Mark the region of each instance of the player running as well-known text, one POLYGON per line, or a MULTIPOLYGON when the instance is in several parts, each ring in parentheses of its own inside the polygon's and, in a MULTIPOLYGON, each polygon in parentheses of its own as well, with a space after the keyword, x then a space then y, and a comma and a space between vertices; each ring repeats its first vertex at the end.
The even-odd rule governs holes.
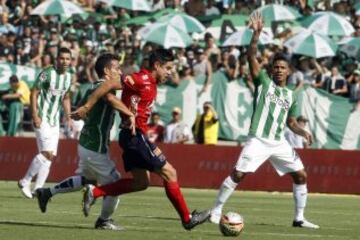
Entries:
POLYGON ((24 177, 17 184, 26 198, 33 198, 33 192, 30 187, 33 176, 36 176, 34 191, 44 185, 49 173, 51 164, 57 153, 57 149, 60 131, 59 120, 61 105, 62 103, 66 117, 65 119, 69 127, 73 126, 70 117, 70 88, 72 80, 72 76, 68 71, 71 61, 71 51, 67 48, 59 48, 56 66, 52 66, 45 69, 41 72, 35 82, 31 92, 31 108, 32 118, 36 136, 37 144, 39 152, 32 161, 24 177))
MULTIPOLYGON (((131 131, 135 132, 135 118, 133 113, 115 96, 115 92, 113 91, 108 93, 101 99, 96 104, 89 112, 80 136, 78 148, 79 159, 80 159, 76 172, 77 176, 70 177, 50 188, 40 188, 36 190, 39 206, 42 212, 46 212, 47 205, 50 198, 59 193, 66 193, 76 191, 82 189, 85 184, 94 183, 98 183, 102 185, 120 180, 120 174, 116 169, 116 165, 109 157, 110 132, 115 114, 115 110, 119 111, 129 118, 131 131)), ((121 72, 118 58, 112 54, 103 54, 97 60, 95 64, 95 70, 99 78, 93 85, 92 89, 87 92, 85 99, 97 88, 107 81, 120 81, 121 72)), ((122 227, 115 225, 110 217, 115 210, 118 204, 118 197, 107 196, 103 200, 101 213, 95 224, 95 228, 99 229, 122 230, 122 227)))
POLYGON ((260 69, 260 65, 256 57, 258 40, 263 26, 263 20, 261 15, 257 12, 251 16, 249 28, 253 29, 253 34, 248 53, 248 58, 251 74, 256 88, 253 105, 254 109, 250 126, 249 137, 244 147, 232 173, 223 182, 218 194, 215 205, 211 212, 210 222, 218 224, 220 220, 222 212, 222 208, 237 186, 244 178, 249 173, 255 172, 268 158, 280 176, 286 174, 290 174, 293 180, 293 191, 295 203, 295 217, 292 225, 295 227, 302 227, 316 229, 320 227, 304 219, 304 211, 307 199, 307 176, 300 158, 284 138, 284 127, 286 123, 291 130, 297 134, 303 136, 311 145, 312 139, 312 135, 300 127, 297 123, 296 118, 297 104, 294 92, 286 87, 286 81, 289 74, 289 64, 286 58, 281 55, 276 55, 273 60, 272 67, 273 82, 265 71, 260 69))
POLYGON ((154 172, 160 176, 164 181, 164 185, 167 196, 180 216, 185 229, 190 230, 197 225, 206 221, 210 215, 210 211, 199 212, 195 211, 190 215, 188 208, 177 181, 177 174, 175 168, 168 162, 160 149, 146 138, 147 122, 156 98, 157 92, 157 85, 165 82, 170 75, 174 67, 173 62, 174 58, 172 54, 169 50, 159 49, 152 52, 149 58, 150 69, 141 69, 141 71, 125 77, 122 81, 109 81, 104 83, 91 95, 86 104, 75 111, 72 115, 74 119, 85 118, 86 114, 100 98, 108 92, 114 89, 119 89, 123 84, 122 100, 126 105, 136 116, 136 134, 132 133, 128 126, 129 118, 122 113, 122 130, 119 137, 119 143, 123 150, 123 159, 126 172, 130 170, 134 178, 130 179, 122 179, 114 183, 98 187, 89 185, 84 195, 83 208, 86 217, 89 213, 90 208, 96 198, 103 196, 115 196, 132 192, 145 190, 149 185, 150 177, 149 172, 154 172))

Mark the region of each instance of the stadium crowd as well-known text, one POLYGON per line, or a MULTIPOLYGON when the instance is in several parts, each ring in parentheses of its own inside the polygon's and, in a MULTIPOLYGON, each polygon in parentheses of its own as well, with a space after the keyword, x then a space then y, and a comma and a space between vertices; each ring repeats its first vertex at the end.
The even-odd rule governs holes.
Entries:
MULTIPOLYGON (((73 0, 88 12, 87 16, 75 15, 69 18, 57 16, 42 16, 29 14, 42 0, 0 0, 0 63, 9 63, 41 68, 45 68, 53 64, 59 47, 66 47, 72 50, 72 72, 75 73, 71 89, 72 93, 72 106, 76 107, 87 89, 97 78, 94 68, 95 59, 100 53, 107 52, 113 53, 119 56, 123 74, 130 74, 137 71, 142 67, 146 65, 149 52, 160 46, 153 43, 142 41, 139 31, 143 24, 129 21, 146 13, 110 6, 105 3, 94 0, 73 0)), ((317 59, 293 54, 282 44, 294 34, 294 28, 290 23, 271 25, 274 38, 273 43, 260 48, 259 60, 265 69, 269 64, 274 54, 281 52, 287 56, 292 67, 292 73, 287 82, 299 90, 305 84, 310 85, 315 88, 321 88, 333 94, 350 99, 354 104, 353 111, 360 110, 360 59, 355 56, 349 56, 339 51, 336 56, 317 59)), ((255 89, 249 73, 246 57, 246 47, 222 47, 221 42, 210 33, 192 35, 193 44, 187 48, 173 48, 176 58, 176 69, 171 80, 167 83, 176 86, 182 81, 191 81, 199 75, 206 75, 206 80, 201 91, 206 92, 210 83, 217 80, 212 78, 214 72, 223 70, 229 81, 243 81, 251 90, 255 89)), ((165 15, 169 9, 175 9, 196 17, 207 27, 217 15, 226 14, 241 14, 248 15, 259 6, 274 1, 206 0, 151 0, 152 9, 165 15)), ((354 1, 328 1, 284 0, 283 3, 299 10, 305 17, 320 11, 332 11, 346 17, 355 29, 352 37, 360 37, 360 15, 355 14, 354 1)), ((9 104, 17 99, 25 106, 25 120, 28 102, 20 100, 20 95, 9 97, 9 93, 18 93, 19 84, 12 84, 9 92, 1 92, 0 109, 3 119, 11 120, 9 112, 9 104)), ((16 135, 18 130, 5 131, 0 124, 0 135, 16 135)), ((184 142, 192 137, 190 126, 180 128, 191 133, 179 142, 184 142)), ((21 80, 11 77, 8 82, 19 82, 23 84, 21 80)), ((173 114, 181 114, 181 110, 174 109, 173 114)), ((165 135, 157 141, 172 138, 165 135)), ((10 122, 4 125, 5 129, 10 127, 10 122)), ((153 17, 149 21, 156 21, 153 17)), ((160 117, 156 113, 153 117, 160 117)))

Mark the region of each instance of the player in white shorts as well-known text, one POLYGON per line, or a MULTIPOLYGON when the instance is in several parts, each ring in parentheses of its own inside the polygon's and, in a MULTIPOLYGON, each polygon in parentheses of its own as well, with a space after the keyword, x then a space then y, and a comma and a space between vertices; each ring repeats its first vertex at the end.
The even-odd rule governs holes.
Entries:
POLYGON ((304 167, 300 159, 296 153, 284 138, 284 127, 286 123, 290 130, 303 137, 311 144, 312 140, 312 135, 300 127, 296 120, 297 104, 294 92, 286 87, 286 81, 289 74, 289 64, 286 58, 281 55, 275 55, 272 64, 272 72, 273 82, 262 68, 256 58, 257 52, 257 45, 260 33, 263 27, 263 18, 257 11, 250 18, 250 26, 253 30, 253 34, 248 53, 248 58, 250 70, 255 87, 254 104, 249 134, 249 138, 246 143, 232 173, 224 181, 221 186, 214 206, 211 212, 210 221, 218 224, 220 220, 223 206, 237 186, 244 178, 249 173, 255 172, 266 160, 269 160, 280 176, 288 174, 293 178, 293 191, 295 202, 295 215, 292 226, 297 227, 313 228, 315 229, 320 227, 308 221, 304 217, 304 211, 307 199, 307 187, 306 183, 307 177, 304 167))
MULTIPOLYGON (((80 135, 78 147, 79 162, 76 172, 77 175, 66 178, 59 183, 49 188, 40 188, 36 190, 37 197, 40 210, 45 214, 49 199, 60 193, 65 193, 77 191, 83 188, 85 184, 98 184, 103 185, 114 182, 120 179, 120 175, 116 168, 115 162, 111 160, 109 155, 110 135, 110 131, 112 127, 115 114, 115 109, 130 117, 132 121, 133 131, 135 131, 135 118, 132 112, 126 107, 122 101, 115 96, 115 92, 111 92, 98 101, 88 114, 80 135)), ((95 64, 95 69, 100 79, 93 83, 93 87, 87 92, 83 100, 87 100, 87 97, 107 80, 120 81, 120 69, 118 57, 112 54, 105 53, 99 56, 95 64)), ((118 230, 122 230, 122 226, 115 225, 111 217, 118 204, 118 197, 110 196, 104 197, 100 215, 96 221, 95 228, 99 229, 118 230)))
POLYGON ((70 117, 70 88, 72 80, 72 76, 68 71, 71 61, 71 51, 67 48, 60 48, 58 52, 56 66, 52 66, 45 69, 41 72, 35 82, 31 92, 31 104, 32 118, 36 136, 37 144, 39 152, 32 161, 24 177, 17 183, 25 197, 32 198, 35 190, 43 186, 49 174, 51 164, 57 153, 59 137, 60 113, 61 105, 63 106, 65 118, 68 126, 72 126, 72 121, 70 117), (36 176, 34 191, 31 190, 31 181, 36 176))

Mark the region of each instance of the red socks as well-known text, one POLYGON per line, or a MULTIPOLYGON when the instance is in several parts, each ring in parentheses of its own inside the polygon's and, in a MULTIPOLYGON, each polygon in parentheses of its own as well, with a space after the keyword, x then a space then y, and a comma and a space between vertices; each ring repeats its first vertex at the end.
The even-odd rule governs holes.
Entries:
POLYGON ((164 185, 166 193, 167 196, 180 216, 182 220, 182 222, 187 223, 190 221, 190 214, 188 209, 184 198, 181 192, 178 182, 168 182, 164 181, 164 185))
POLYGON ((107 184, 102 186, 98 186, 93 189, 93 194, 94 198, 96 198, 104 196, 116 196, 127 193, 132 192, 133 192, 133 179, 121 179, 113 183, 107 184))

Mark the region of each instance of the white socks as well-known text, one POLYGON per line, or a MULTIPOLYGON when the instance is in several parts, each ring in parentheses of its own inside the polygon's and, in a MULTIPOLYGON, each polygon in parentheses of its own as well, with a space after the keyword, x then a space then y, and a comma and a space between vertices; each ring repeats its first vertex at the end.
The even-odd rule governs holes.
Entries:
POLYGON ((215 205, 212 211, 213 212, 217 214, 221 214, 222 210, 223 207, 225 203, 231 195, 235 189, 238 184, 233 181, 229 175, 224 181, 220 188, 216 201, 215 205))
POLYGON ((38 189, 43 187, 45 183, 49 173, 51 164, 52 162, 50 161, 42 155, 41 154, 42 158, 41 161, 41 165, 39 169, 35 184, 34 190, 38 189))
POLYGON ((297 185, 299 184, 293 184, 293 193, 295 204, 295 221, 300 221, 304 220, 304 211, 306 206, 307 196, 307 185, 305 184, 297 185))
POLYGON ((20 180, 20 183, 24 186, 30 186, 32 178, 36 175, 37 175, 37 177, 34 189, 40 188, 43 187, 49 173, 49 169, 51 165, 51 161, 50 161, 44 156, 40 153, 35 156, 30 165, 23 179, 20 180))
POLYGON ((26 185, 29 186, 33 177, 38 174, 40 168, 42 163, 41 164, 42 160, 40 159, 45 158, 41 153, 38 153, 33 159, 24 177, 20 181, 22 185, 26 185))
POLYGON ((82 176, 73 176, 66 179, 61 182, 50 188, 51 194, 54 195, 58 193, 65 193, 80 190, 84 185, 82 176))
POLYGON ((119 201, 119 198, 116 196, 105 196, 103 199, 102 203, 102 207, 100 217, 102 220, 106 220, 110 218, 110 217, 116 209, 118 205, 119 201))

